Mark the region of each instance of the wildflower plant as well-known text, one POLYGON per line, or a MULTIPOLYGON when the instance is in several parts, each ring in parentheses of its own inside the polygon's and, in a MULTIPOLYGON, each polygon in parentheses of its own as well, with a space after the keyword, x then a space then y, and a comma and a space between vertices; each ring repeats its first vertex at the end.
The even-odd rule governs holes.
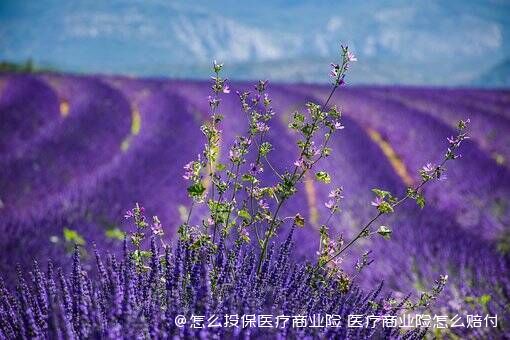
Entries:
MULTIPOLYGON (((329 103, 336 89, 344 83, 345 74, 351 62, 357 60, 347 47, 341 46, 341 65, 332 64, 333 87, 329 96, 323 105, 310 102, 306 104, 306 112, 295 112, 289 127, 298 133, 300 137, 297 143, 298 155, 291 169, 278 173, 269 158, 274 146, 266 139, 270 129, 269 123, 275 113, 267 89, 268 81, 260 81, 254 87, 254 92, 247 91, 237 92, 242 110, 248 119, 248 130, 246 135, 237 137, 229 151, 228 164, 218 163, 218 151, 220 147, 220 130, 218 126, 224 117, 217 112, 221 107, 221 94, 230 92, 226 80, 219 75, 223 65, 215 62, 212 67, 214 71, 212 93, 209 99, 210 109, 210 120, 202 126, 206 141, 204 152, 195 160, 186 165, 184 178, 190 181, 188 192, 192 200, 190 214, 197 203, 206 203, 209 210, 209 217, 202 222, 202 226, 189 225, 190 218, 180 227, 180 235, 186 237, 194 231, 198 231, 196 242, 215 242, 218 233, 224 238, 236 239, 242 242, 249 242, 255 236, 261 251, 257 263, 257 270, 259 274, 271 240, 288 218, 279 216, 281 209, 296 192, 299 184, 308 172, 312 171, 320 160, 330 155, 332 151, 328 144, 333 134, 344 128, 341 122, 341 113, 336 106, 329 107, 329 103), (279 180, 275 185, 264 186, 260 176, 267 169, 273 172, 279 180), (253 161, 247 161, 250 154, 254 154, 253 161), (210 183, 209 191, 203 182, 210 183)), ((326 171, 316 171, 315 178, 323 183, 330 183, 331 177, 326 171)), ((304 226, 304 219, 299 215, 292 217, 294 226, 304 226)), ((336 191, 331 203, 338 201, 341 192, 336 191)), ((332 205, 331 210, 334 214, 339 208, 332 205)))
MULTIPOLYGON (((356 261, 354 278, 345 272, 342 255, 360 239, 377 235, 389 239, 393 231, 387 226, 373 227, 381 216, 394 213, 397 207, 409 198, 422 207, 426 204, 422 189, 427 183, 443 178, 447 162, 459 158, 458 149, 467 136, 465 130, 469 121, 460 121, 458 135, 448 139, 448 148, 442 161, 437 165, 427 165, 419 171, 421 183, 411 187, 400 197, 379 188, 373 189, 375 214, 351 240, 330 233, 332 217, 342 211, 343 187, 332 188, 325 206, 330 213, 320 228, 316 263, 291 263, 293 236, 307 223, 303 215, 281 216, 282 209, 300 189, 299 185, 310 172, 317 181, 328 184, 332 181, 331 175, 320 168, 320 161, 333 153, 329 143, 333 135, 343 129, 341 109, 329 105, 335 91, 344 84, 347 70, 357 59, 347 46, 342 46, 340 64, 331 64, 332 89, 323 104, 307 102, 305 112, 295 111, 288 127, 298 135, 295 161, 279 173, 270 160, 275 150, 268 137, 271 132, 271 121, 275 114, 269 94, 267 81, 259 81, 251 91, 237 91, 241 110, 248 121, 246 133, 235 138, 225 157, 220 157, 222 142, 222 97, 231 93, 228 81, 220 75, 224 66, 214 61, 208 120, 200 127, 205 140, 202 152, 184 166, 183 178, 186 182, 190 205, 183 223, 179 226, 177 242, 166 244, 164 229, 158 217, 147 219, 144 208, 137 204, 124 215, 133 225, 124 241, 124 255, 120 260, 114 255, 107 255, 106 260, 96 251, 97 279, 92 277, 81 265, 79 245, 75 248, 72 271, 69 276, 59 269, 56 273, 51 261, 44 275, 36 262, 30 275, 32 284, 27 284, 20 269, 17 293, 12 294, 0 282, 0 338, 150 338, 207 336, 214 337, 245 337, 266 335, 356 338, 383 337, 421 338, 426 330, 414 329, 402 333, 397 329, 380 327, 355 329, 290 327, 259 329, 240 327, 197 328, 176 323, 176 317, 204 316, 206 323, 216 316, 251 314, 296 315, 333 314, 344 320, 350 314, 396 315, 402 311, 430 306, 445 286, 447 277, 442 275, 432 289, 415 302, 407 298, 398 300, 380 297, 380 286, 367 293, 360 291, 352 280, 373 261, 368 250, 356 261), (266 184, 261 175, 267 171, 273 172, 277 183, 266 184), (205 210, 206 214, 197 225, 191 215, 205 210), (286 240, 278 244, 273 241, 275 235, 287 234, 286 240), (205 209, 194 209, 201 204, 205 209)), ((219 324, 226 325, 234 321, 225 317, 219 324)))
MULTIPOLYGON (((298 133, 297 150, 298 155, 291 168, 279 173, 271 163, 270 157, 273 147, 266 139, 270 129, 269 123, 275 113, 271 105, 271 100, 267 92, 268 81, 260 81, 254 86, 255 92, 237 91, 243 113, 247 114, 248 126, 247 136, 237 136, 229 152, 228 164, 217 163, 221 131, 217 127, 224 117, 218 113, 221 102, 220 94, 230 92, 227 81, 219 75, 224 65, 213 62, 212 93, 209 99, 211 110, 210 121, 202 126, 202 131, 214 131, 214 133, 205 133, 207 141, 204 149, 205 163, 199 158, 185 166, 185 179, 192 179, 188 191, 192 199, 190 215, 195 204, 207 201, 210 216, 202 223, 203 228, 189 225, 189 220, 181 226, 181 235, 188 235, 187 230, 199 231, 196 242, 215 242, 218 228, 222 237, 249 243, 253 234, 260 249, 257 270, 259 274, 271 240, 286 221, 292 219, 292 226, 303 226, 305 222, 300 213, 292 218, 279 216, 281 209, 289 199, 298 192, 298 186, 308 172, 314 172, 315 180, 327 184, 331 184, 331 174, 322 170, 315 170, 321 160, 332 153, 329 143, 333 134, 343 129, 341 110, 329 104, 336 90, 345 83, 345 76, 352 62, 358 61, 356 57, 347 46, 341 46, 341 63, 331 65, 332 88, 323 105, 308 101, 305 112, 295 111, 288 127, 298 133), (260 175, 268 168, 279 179, 276 184, 265 187, 260 175), (212 185, 209 192, 202 183, 206 177, 212 185), (255 153, 254 162, 248 162, 249 153, 255 153)), ((329 236, 327 230, 332 216, 340 211, 343 188, 332 189, 325 206, 331 212, 321 229, 316 272, 334 261, 358 240, 376 234, 388 239, 393 232, 389 226, 380 226, 373 231, 372 226, 382 215, 394 213, 396 207, 408 199, 413 199, 422 209, 425 204, 423 188, 429 181, 442 179, 446 170, 445 164, 460 157, 457 151, 463 141, 469 137, 465 131, 470 119, 458 123, 458 136, 448 138, 448 147, 442 162, 436 166, 429 163, 419 171, 422 181, 416 186, 408 187, 406 193, 400 198, 385 190, 374 188, 375 199, 370 204, 376 208, 376 215, 362 227, 357 235, 347 243, 340 236, 336 242, 329 236)))

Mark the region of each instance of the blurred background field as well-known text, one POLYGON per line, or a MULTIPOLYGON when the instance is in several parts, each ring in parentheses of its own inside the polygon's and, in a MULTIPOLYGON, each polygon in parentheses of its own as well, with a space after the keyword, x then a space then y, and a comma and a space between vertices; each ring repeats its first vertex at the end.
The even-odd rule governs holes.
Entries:
MULTIPOLYGON (((450 281, 439 308, 460 313, 469 308, 507 315, 510 295, 508 259, 510 251, 510 112, 509 67, 510 5, 505 1, 397 2, 330 2, 272 1, 240 4, 230 0, 220 6, 207 1, 181 2, 111 1, 107 2, 3 1, 0 8, 0 122, 0 273, 10 278, 14 273, 13 263, 29 264, 34 256, 66 262, 71 241, 119 249, 124 211, 138 201, 160 218, 171 239, 188 204, 182 166, 195 157, 202 146, 200 124, 208 116, 209 70, 213 58, 225 63, 225 75, 232 80, 232 90, 220 104, 225 117, 222 155, 226 153, 234 135, 244 132, 245 122, 235 90, 251 87, 256 79, 269 79, 276 116, 270 137, 277 153, 274 162, 279 169, 295 160, 295 136, 286 128, 291 113, 309 100, 322 101, 328 94, 328 64, 338 58, 340 42, 348 44, 359 58, 333 101, 343 108, 345 129, 333 139, 333 154, 321 166, 332 174, 334 184, 345 187, 345 208, 333 222, 335 232, 351 236, 371 214, 372 188, 378 187, 400 193, 419 180, 417 170, 428 162, 439 162, 458 119, 471 118, 471 138, 462 148, 463 158, 449 167, 447 180, 426 188, 427 204, 423 210, 409 203, 385 222, 394 228, 392 240, 377 239, 359 244, 354 253, 371 249, 376 262, 357 278, 364 288, 384 280, 388 289, 403 294, 417 294, 441 275, 449 273, 450 281)), ((304 195, 287 206, 285 213, 304 212, 307 226, 297 234, 296 258, 313 258, 319 241, 318 229, 327 213, 324 203, 331 188, 308 179, 301 188, 304 195)), ((349 269, 355 256, 344 259, 349 269)))

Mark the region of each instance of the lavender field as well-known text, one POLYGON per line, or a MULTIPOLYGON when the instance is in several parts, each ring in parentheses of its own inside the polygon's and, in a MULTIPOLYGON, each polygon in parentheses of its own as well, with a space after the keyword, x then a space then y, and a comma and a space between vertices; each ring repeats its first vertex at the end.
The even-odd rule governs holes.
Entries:
MULTIPOLYGON (((139 201, 151 215, 158 215, 165 229, 167 241, 171 243, 189 205, 182 167, 199 153, 204 143, 199 125, 208 117, 210 84, 206 82, 105 76, 42 74, 2 74, 0 80, 0 273, 8 283, 15 279, 17 263, 29 268, 34 258, 42 262, 50 258, 58 265, 71 262, 73 242, 82 243, 90 253, 94 244, 115 253, 122 249, 122 232, 128 229, 123 214, 139 201)), ((478 329, 478 336, 508 332, 510 295, 510 90, 494 90, 350 86, 340 89, 332 99, 343 111, 344 129, 332 139, 333 154, 322 163, 322 168, 332 174, 332 185, 343 186, 345 199, 342 213, 333 216, 331 233, 352 237, 371 214, 372 189, 377 187, 397 193, 405 192, 407 186, 419 183, 419 169, 428 162, 438 162, 443 155, 446 138, 455 135, 455 124, 459 119, 470 118, 470 139, 463 145, 462 158, 448 166, 447 180, 426 187, 427 203, 423 210, 410 202, 382 221, 394 229, 390 240, 376 238, 360 242, 353 251, 355 255, 371 249, 375 262, 357 276, 357 284, 369 290, 384 281, 384 290, 400 296, 417 295, 441 275, 447 274, 450 279, 433 310, 463 315, 469 312, 496 314, 500 317, 500 330, 478 329)), ((329 93, 328 86, 271 84, 268 89, 276 113, 268 139, 277 151, 271 159, 277 171, 296 160, 296 136, 288 127, 293 111, 302 108, 308 100, 322 101, 329 93)), ((319 229, 329 212, 325 206, 330 188, 309 178, 299 189, 305 193, 284 207, 284 215, 304 213, 306 227, 295 231, 296 247, 291 255, 295 259, 314 259, 319 241, 319 229)), ((231 83, 232 92, 222 98, 221 111, 227 119, 222 123, 221 157, 226 157, 233 137, 245 132, 246 118, 242 113, 235 90, 251 87, 251 83, 231 83)), ((357 256, 344 256, 345 267, 350 269, 357 256)), ((268 172, 263 178, 269 183, 276 181, 268 172)), ((92 266, 89 253, 84 260, 84 266, 92 266)))

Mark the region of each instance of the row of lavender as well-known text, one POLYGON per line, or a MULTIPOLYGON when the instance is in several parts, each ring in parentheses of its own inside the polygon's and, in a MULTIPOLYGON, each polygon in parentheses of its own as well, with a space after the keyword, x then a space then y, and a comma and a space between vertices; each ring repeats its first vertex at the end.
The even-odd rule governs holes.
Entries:
MULTIPOLYGON (((187 201, 185 185, 181 182, 182 166, 200 151, 199 127, 207 112, 208 84, 191 82, 43 75, 39 76, 4 76, 0 81, 0 151, 0 165, 3 169, 0 181, 1 233, 0 249, 10 256, 2 256, 0 266, 3 276, 13 276, 12 261, 27 265, 33 257, 66 260, 70 240, 107 245, 118 243, 116 230, 122 229, 121 213, 135 201, 143 202, 149 211, 159 214, 170 236, 174 232, 187 201)), ((418 180, 413 170, 440 157, 444 144, 440 141, 453 134, 451 124, 460 116, 469 116, 474 123, 471 142, 466 145, 464 160, 451 166, 445 188, 430 186, 429 203, 423 212, 411 205, 383 223, 393 225, 393 240, 362 244, 356 251, 372 250, 377 261, 357 279, 366 288, 384 280, 387 288, 405 294, 428 287, 439 274, 449 274, 451 280, 439 306, 445 310, 467 313, 470 309, 506 315, 509 301, 508 265, 507 261, 510 184, 508 167, 509 93, 468 90, 423 90, 388 88, 344 89, 335 99, 344 109, 346 130, 332 141, 335 151, 323 167, 333 175, 335 184, 343 185, 346 198, 345 211, 334 220, 335 232, 352 235, 369 214, 370 189, 378 186, 396 193, 405 190, 405 185, 380 147, 370 137, 370 131, 376 131, 395 151, 412 180, 418 180)), ((306 101, 323 95, 326 90, 320 87, 277 85, 269 88, 277 113, 271 141, 281 158, 273 160, 276 168, 294 161, 293 146, 295 138, 287 128, 290 113, 306 101)), ((318 229, 327 212, 324 203, 330 188, 308 181, 303 188, 306 199, 295 199, 285 213, 308 212, 306 228, 296 234, 300 246, 296 251, 295 258, 309 258, 315 254, 319 238, 318 229)), ((225 142, 242 131, 245 118, 240 112, 237 98, 232 94, 224 99, 221 110, 229 117, 223 128, 225 142)), ((346 257, 344 266, 351 267, 351 257, 346 257)), ((235 84, 241 89, 248 84, 235 84)))

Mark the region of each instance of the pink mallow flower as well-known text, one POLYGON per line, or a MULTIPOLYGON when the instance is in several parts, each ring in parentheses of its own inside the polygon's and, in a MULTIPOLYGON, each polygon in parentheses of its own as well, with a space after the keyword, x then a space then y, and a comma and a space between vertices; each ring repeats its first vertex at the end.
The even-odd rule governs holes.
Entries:
POLYGON ((377 198, 373 201, 371 203, 372 206, 378 207, 385 201, 380 197, 375 197, 377 198))
POLYGON ((188 162, 183 168, 185 169, 185 174, 184 172, 183 178, 187 180, 191 179, 193 176, 193 161, 188 162))
POLYGON ((435 166, 433 164, 429 163, 426 164, 426 165, 422 167, 423 171, 427 172, 431 172, 431 171, 435 170, 435 166))
POLYGON ((158 217, 157 216, 153 216, 153 223, 151 227, 151 229, 154 235, 159 236, 163 236, 164 234, 163 226, 162 225, 158 217))
POLYGON ((257 130, 260 132, 267 132, 269 130, 269 126, 263 122, 257 122, 256 125, 257 130))
POLYGON ((266 202, 262 199, 258 201, 258 204, 261 209, 265 210, 269 209, 269 206, 267 202, 266 202))
POLYGON ((124 216, 125 219, 129 219, 133 217, 134 217, 133 211, 131 210, 127 210, 124 216))
POLYGON ((347 59, 349 62, 353 61, 351 62, 355 62, 357 61, 357 57, 350 51, 347 51, 347 59))
POLYGON ((325 205, 328 209, 332 209, 335 205, 335 201, 333 200, 329 200, 329 201, 325 203, 325 205))
POLYGON ((208 219, 206 221, 207 226, 209 226, 209 227, 214 225, 214 219, 213 221, 212 217, 208 217, 208 219))
POLYGON ((340 199, 345 198, 340 194, 342 194, 343 188, 344 187, 339 187, 341 188, 337 188, 331 191, 328 196, 329 198, 340 199))
POLYGON ((341 123, 337 121, 337 122, 334 123, 334 126, 335 130, 339 130, 344 129, 344 127, 341 123))

